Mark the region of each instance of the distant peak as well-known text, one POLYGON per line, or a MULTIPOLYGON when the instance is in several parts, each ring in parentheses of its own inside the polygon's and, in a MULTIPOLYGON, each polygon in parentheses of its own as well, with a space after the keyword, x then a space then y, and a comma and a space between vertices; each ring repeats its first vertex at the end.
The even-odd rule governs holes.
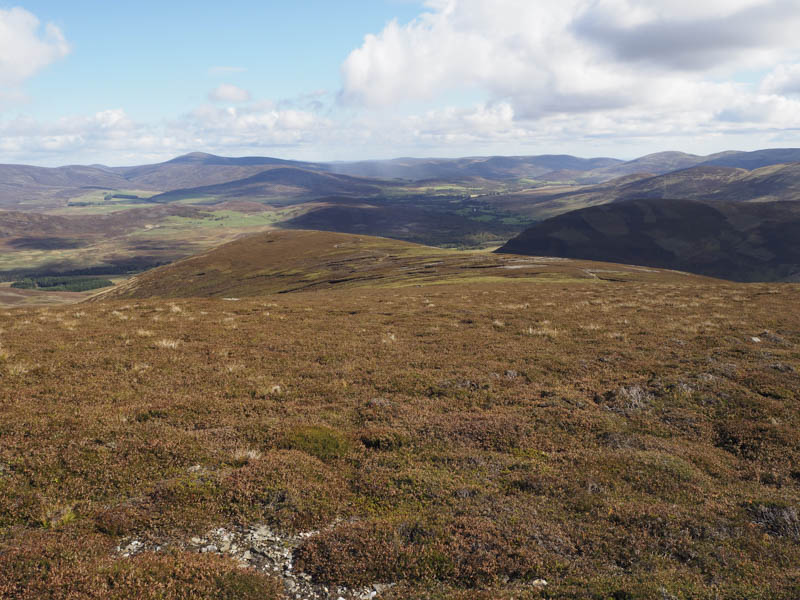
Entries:
POLYGON ((219 158, 214 155, 208 153, 200 152, 194 152, 179 156, 167 162, 177 163, 175 162, 198 162, 210 159, 219 158))

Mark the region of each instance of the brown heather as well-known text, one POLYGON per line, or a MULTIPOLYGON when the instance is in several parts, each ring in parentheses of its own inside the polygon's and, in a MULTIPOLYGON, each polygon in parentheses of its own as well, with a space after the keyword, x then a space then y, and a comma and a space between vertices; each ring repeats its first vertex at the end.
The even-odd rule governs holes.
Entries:
POLYGON ((19 308, 0 312, 0 598, 282 598, 280 582, 220 557, 188 551, 187 540, 214 528, 265 524, 284 533, 318 530, 295 551, 296 566, 326 585, 396 583, 379 597, 389 599, 795 599, 800 597, 800 317, 797 285, 743 285, 659 272, 613 281, 519 277, 519 270, 507 269, 508 278, 471 279, 434 285, 365 285, 238 299, 111 299, 83 304, 74 328, 75 307, 19 308), (114 549, 136 538, 150 550, 126 559, 114 549))

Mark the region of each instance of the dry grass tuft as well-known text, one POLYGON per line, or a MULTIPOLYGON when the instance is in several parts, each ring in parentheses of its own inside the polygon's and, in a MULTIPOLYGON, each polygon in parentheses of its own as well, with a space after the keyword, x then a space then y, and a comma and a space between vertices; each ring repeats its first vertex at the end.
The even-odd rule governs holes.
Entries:
POLYGON ((164 338, 159 340, 155 342, 155 347, 165 349, 176 349, 180 346, 180 341, 178 340, 164 338))

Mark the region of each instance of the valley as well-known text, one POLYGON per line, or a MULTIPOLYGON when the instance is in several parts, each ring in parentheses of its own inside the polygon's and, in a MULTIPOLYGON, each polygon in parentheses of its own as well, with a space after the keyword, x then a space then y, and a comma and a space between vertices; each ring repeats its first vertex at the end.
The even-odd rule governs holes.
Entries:
MULTIPOLYGON (((800 157, 794 149, 776 149, 753 152, 727 152, 704 157, 675 152, 658 153, 630 161, 603 158, 585 159, 563 155, 445 159, 405 159, 344 163, 309 163, 262 157, 229 158, 194 152, 163 163, 131 167, 63 167, 54 169, 0 164, 0 278, 9 281, 28 275, 127 275, 189 256, 250 233, 272 229, 309 229, 385 237, 445 248, 482 249, 499 247, 537 223, 584 208, 640 200, 691 200, 709 203, 766 203, 800 201, 800 172, 792 161, 800 157)), ((726 271, 703 271, 712 275, 752 280, 753 275, 736 272, 736 264, 726 271)), ((765 277, 779 279, 789 266, 765 277)), ((605 260, 600 254, 581 257, 605 260)))

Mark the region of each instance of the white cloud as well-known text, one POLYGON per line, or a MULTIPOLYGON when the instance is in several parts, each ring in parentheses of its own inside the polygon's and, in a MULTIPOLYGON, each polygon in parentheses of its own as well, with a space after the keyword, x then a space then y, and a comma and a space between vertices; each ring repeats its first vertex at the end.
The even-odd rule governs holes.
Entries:
POLYGON ((183 116, 166 123, 142 123, 134 121, 121 109, 112 109, 85 116, 73 116, 45 122, 25 115, 0 122, 0 162, 22 162, 51 165, 84 163, 133 164, 170 158, 183 153, 199 150, 231 155, 262 153, 284 155, 288 152, 297 153, 329 137, 330 122, 311 112, 293 109, 279 109, 273 103, 263 102, 236 108, 221 108, 209 105, 200 107, 183 116))
MULTIPOLYGON (((0 160, 43 162, 104 162, 110 164, 134 164, 198 150, 230 155, 265 154, 312 160, 338 160, 413 155, 457 155, 565 153, 630 157, 669 148, 704 153, 728 149, 749 149, 798 143, 784 132, 800 130, 800 39, 792 33, 800 26, 800 0, 442 0, 428 0, 426 11, 408 25, 392 22, 353 51, 342 65, 342 88, 339 95, 323 90, 273 102, 252 100, 248 91, 227 83, 219 86, 209 95, 210 103, 161 122, 137 123, 120 109, 45 122, 23 117, 0 122, 0 160)), ((223 76, 240 71, 235 67, 218 67, 210 73, 223 76)))
POLYGON ((42 30, 40 21, 31 13, 21 8, 12 8, 7 10, 0 9, 0 88, 15 88, 46 66, 67 55, 70 51, 70 46, 60 29, 51 23, 46 24, 42 30))
POLYGON ((548 115, 614 111, 671 105, 673 110, 694 110, 697 97, 708 97, 710 87, 719 86, 716 97, 726 93, 725 81, 739 68, 757 69, 774 65, 778 58, 800 53, 800 39, 795 35, 800 23, 800 0, 594 0, 429 0, 428 11, 407 25, 391 22, 379 34, 366 36, 363 45, 352 52, 342 65, 343 86, 341 98, 348 105, 376 107, 431 100, 469 89, 484 94, 489 102, 509 102, 519 119, 542 118, 548 115))
POLYGON ((761 85, 761 89, 764 93, 771 94, 776 94, 789 96, 800 95, 800 63, 785 65, 779 65, 764 78, 761 85))
POLYGON ((224 147, 229 146, 265 147, 302 144, 313 139, 327 126, 327 122, 310 112, 298 110, 280 110, 272 102, 254 103, 241 108, 221 108, 210 106, 199 107, 184 117, 170 124, 168 128, 172 136, 201 140, 204 146, 224 147))
POLYGON ((215 102, 241 103, 250 101, 251 95, 248 91, 232 84, 221 84, 209 94, 209 99, 215 102))

